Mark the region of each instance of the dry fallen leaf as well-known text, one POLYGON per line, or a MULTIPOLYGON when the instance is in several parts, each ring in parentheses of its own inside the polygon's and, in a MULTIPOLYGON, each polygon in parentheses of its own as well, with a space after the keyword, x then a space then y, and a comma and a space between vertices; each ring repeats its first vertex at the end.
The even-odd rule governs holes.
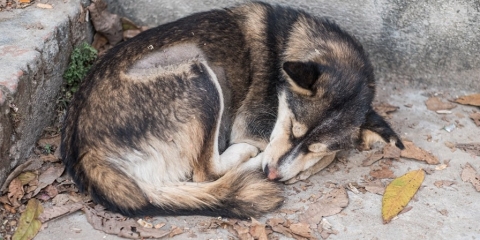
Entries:
POLYGON ((20 174, 17 178, 21 181, 22 185, 26 185, 27 184, 36 178, 38 176, 34 173, 29 171, 30 172, 24 172, 20 174))
POLYGON ((393 178, 395 178, 395 176, 392 170, 387 166, 382 166, 382 168, 380 169, 372 170, 370 173, 371 176, 378 179, 393 178))
POLYGON ((384 223, 389 223, 394 217, 398 215, 408 203, 415 194, 421 185, 423 181, 425 176, 425 172, 421 169, 419 170, 411 171, 404 175, 400 177, 395 179, 386 187, 385 192, 383 196, 382 203, 382 215, 384 223))
POLYGON ((267 234, 266 231, 266 225, 259 222, 256 219, 252 218, 252 224, 251 224, 249 232, 251 236, 255 239, 264 240, 268 240, 267 234))
POLYGON ((480 156, 480 143, 470 143, 466 144, 466 143, 464 144, 456 144, 455 147, 472 154, 478 156, 480 156))
POLYGON ((379 151, 377 151, 371 154, 362 162, 362 166, 369 166, 381 159, 383 158, 383 153, 379 151))
POLYGON ((407 141, 403 141, 405 148, 405 149, 401 151, 401 157, 413 159, 427 162, 428 164, 432 164, 434 165, 439 164, 439 160, 434 156, 430 153, 419 147, 415 146, 413 142, 407 141))
POLYGON ((469 182, 473 185, 476 190, 476 191, 480 192, 480 176, 476 171, 470 164, 471 163, 467 163, 464 168, 461 174, 461 177, 464 182, 469 182))
POLYGON ((71 213, 73 213, 83 208, 83 203, 74 203, 72 204, 65 205, 59 206, 54 206, 49 208, 45 208, 42 214, 40 214, 39 219, 42 223, 44 223, 50 220, 54 219, 58 217, 67 215, 71 213))
POLYGON ((473 113, 469 115, 471 119, 472 119, 477 126, 480 126, 480 112, 478 113, 473 113))
POLYGON ((281 218, 272 218, 267 221, 267 224, 271 227, 273 231, 281 234, 287 236, 285 237, 293 238, 293 234, 291 230, 283 225, 285 221, 285 219, 281 218))
POLYGON ((306 238, 314 238, 314 236, 312 234, 312 230, 310 229, 310 225, 306 223, 301 222, 299 223, 291 224, 290 227, 289 227, 292 232, 293 233, 299 236, 306 238))
POLYGON ((126 218, 119 214, 115 214, 104 210, 98 204, 96 208, 84 207, 83 209, 87 218, 88 222, 96 229, 104 232, 108 234, 113 234, 121 237, 133 239, 152 238, 161 238, 169 235, 172 231, 167 231, 156 229, 144 228, 137 224, 137 223, 134 219, 126 218))
POLYGON ((43 207, 39 201, 35 199, 30 199, 27 205, 25 210, 22 214, 19 221, 18 227, 15 233, 12 238, 14 240, 23 240, 32 239, 38 232, 41 228, 42 224, 38 218, 43 211, 43 207))
POLYGON ((347 206, 349 201, 348 196, 346 190, 342 187, 343 188, 334 189, 328 193, 324 195, 316 202, 310 205, 307 210, 299 216, 299 221, 308 223, 317 224, 321 222, 322 217, 334 215, 340 212, 347 206))
POLYGON ((397 111, 399 108, 398 106, 394 106, 390 104, 383 102, 381 103, 377 103, 373 105, 374 110, 381 116, 383 117, 387 117, 388 119, 388 115, 393 112, 397 111))
POLYGON ((447 187, 452 185, 456 183, 454 181, 444 180, 437 180, 439 181, 435 181, 434 184, 436 187, 441 188, 444 186, 448 186, 447 187))
POLYGON ((437 97, 432 97, 427 100, 426 101, 425 103, 428 109, 432 111, 445 110, 449 110, 455 108, 456 106, 455 104, 448 102, 443 102, 437 97))
POLYGON ((64 165, 60 164, 58 164, 48 168, 48 169, 39 176, 39 182, 38 187, 34 192, 33 196, 37 195, 41 190, 54 182, 57 178, 61 176, 64 171, 64 165))
POLYGON ((456 99, 455 98, 455 102, 466 105, 480 106, 480 93, 476 93, 478 94, 473 94, 460 97, 456 99))
POLYGON ((385 187, 381 181, 382 180, 377 179, 374 181, 370 182, 365 185, 365 190, 369 191, 368 192, 380 195, 383 195, 385 191, 385 187))
POLYGON ((20 201, 24 195, 24 191, 22 183, 18 178, 14 178, 16 179, 12 180, 9 186, 8 193, 8 198, 13 207, 18 207, 22 204, 18 201, 20 201))

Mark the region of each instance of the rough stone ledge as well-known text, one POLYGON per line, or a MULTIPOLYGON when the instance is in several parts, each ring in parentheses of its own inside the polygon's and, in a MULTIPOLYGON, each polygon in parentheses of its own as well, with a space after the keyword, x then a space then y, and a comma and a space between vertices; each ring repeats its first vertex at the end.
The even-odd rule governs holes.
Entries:
POLYGON ((0 184, 2 184, 9 172, 29 155, 37 140, 42 133, 44 128, 51 124, 54 115, 56 99, 63 81, 62 76, 68 64, 70 55, 74 46, 84 41, 91 40, 92 32, 91 24, 85 21, 85 16, 83 8, 89 4, 90 0, 53 0, 48 2, 53 6, 53 9, 41 9, 33 5, 24 9, 18 9, 10 11, 4 11, 0 13, 0 52, 0 184))

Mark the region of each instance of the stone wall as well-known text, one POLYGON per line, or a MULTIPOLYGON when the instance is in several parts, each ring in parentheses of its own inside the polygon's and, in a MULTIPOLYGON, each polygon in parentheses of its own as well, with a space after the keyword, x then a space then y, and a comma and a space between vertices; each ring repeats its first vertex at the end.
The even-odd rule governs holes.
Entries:
POLYGON ((26 159, 45 128, 51 124, 55 114, 56 99, 63 81, 62 76, 68 64, 70 55, 74 46, 84 41, 91 40, 92 27, 86 21, 82 7, 90 3, 84 0, 51 1, 52 9, 45 9, 37 8, 33 5, 24 9, 18 9, 0 12, 0 56, 0 186, 4 181, 10 170, 26 159))
MULTIPOLYGON (((376 69, 377 80, 396 83, 400 86, 407 85, 425 87, 433 86, 442 87, 450 87, 480 92, 480 0, 440 0, 436 1, 422 0, 340 0, 336 1, 318 0, 301 0, 295 1, 275 0, 267 0, 267 2, 276 3, 298 7, 316 15, 332 19, 360 39, 369 53, 376 69)), ((180 18, 194 12, 202 11, 214 8, 221 8, 244 2, 240 0, 210 0, 202 1, 180 0, 175 1, 165 0, 152 1, 144 0, 130 0, 118 1, 108 0, 110 9, 119 14, 127 16, 136 22, 150 26, 154 26, 180 18)))

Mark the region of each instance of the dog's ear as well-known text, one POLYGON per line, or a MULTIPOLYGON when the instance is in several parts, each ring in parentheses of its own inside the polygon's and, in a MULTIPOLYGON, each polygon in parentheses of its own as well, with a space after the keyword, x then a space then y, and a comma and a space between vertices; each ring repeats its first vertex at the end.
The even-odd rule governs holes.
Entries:
POLYGON ((366 114, 366 121, 361 127, 360 131, 360 135, 358 145, 359 149, 363 150, 370 149, 371 144, 377 141, 384 141, 388 143, 394 143, 400 150, 405 148, 400 138, 399 137, 384 119, 384 118, 379 115, 372 109, 366 114))
POLYGON ((311 95, 313 88, 313 86, 318 79, 321 74, 320 67, 319 65, 313 62, 285 62, 283 65, 283 70, 285 71, 292 81, 288 81, 291 83, 293 90, 307 95, 311 95))

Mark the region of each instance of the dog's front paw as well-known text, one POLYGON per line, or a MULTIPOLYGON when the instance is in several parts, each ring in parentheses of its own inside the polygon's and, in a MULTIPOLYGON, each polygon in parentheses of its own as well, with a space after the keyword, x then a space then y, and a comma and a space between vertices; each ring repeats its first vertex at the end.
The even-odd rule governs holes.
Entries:
POLYGON ((328 166, 335 159, 336 153, 332 153, 332 154, 325 156, 319 160, 316 164, 306 170, 302 171, 293 178, 286 181, 285 180, 285 184, 293 184, 299 181, 307 180, 310 176, 314 175, 320 171, 328 166))

